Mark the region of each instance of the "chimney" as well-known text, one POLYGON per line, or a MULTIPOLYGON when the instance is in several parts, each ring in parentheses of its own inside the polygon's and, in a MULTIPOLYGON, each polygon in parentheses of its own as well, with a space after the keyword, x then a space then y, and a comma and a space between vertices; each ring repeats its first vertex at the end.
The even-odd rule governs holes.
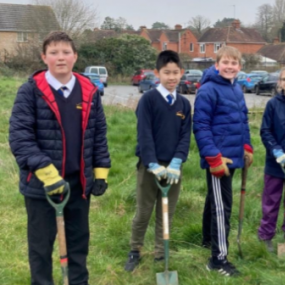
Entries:
POLYGON ((273 44, 279 44, 280 42, 279 38, 277 37, 275 37, 273 41, 273 44))
POLYGON ((232 27, 236 29, 240 29, 240 24, 241 24, 239 20, 234 20, 232 23, 232 27))
POLYGON ((182 29, 182 25, 178 24, 175 25, 175 30, 181 30, 182 29))
POLYGON ((146 26, 140 26, 140 30, 143 30, 147 28, 146 26))

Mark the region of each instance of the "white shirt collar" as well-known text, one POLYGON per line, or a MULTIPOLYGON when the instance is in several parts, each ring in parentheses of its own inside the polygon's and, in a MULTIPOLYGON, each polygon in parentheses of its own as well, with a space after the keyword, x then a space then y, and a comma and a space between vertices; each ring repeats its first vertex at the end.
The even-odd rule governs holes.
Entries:
POLYGON ((166 97, 167 96, 170 94, 172 94, 174 98, 173 102, 174 101, 176 100, 176 88, 172 93, 167 90, 162 84, 159 84, 156 88, 159 93, 164 97, 166 101, 168 101, 166 97))
POLYGON ((45 77, 49 85, 50 85, 56 90, 57 90, 63 86, 66 86, 68 88, 69 94, 72 91, 75 84, 76 77, 72 74, 72 76, 70 80, 67 84, 63 84, 56 79, 50 72, 49 70, 45 73, 45 77))

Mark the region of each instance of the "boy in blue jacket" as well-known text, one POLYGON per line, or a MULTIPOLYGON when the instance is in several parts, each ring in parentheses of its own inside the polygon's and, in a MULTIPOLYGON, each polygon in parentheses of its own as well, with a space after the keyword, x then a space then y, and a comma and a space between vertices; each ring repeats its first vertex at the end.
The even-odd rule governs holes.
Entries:
POLYGON ((32 285, 53 285, 52 270, 52 252, 57 230, 55 212, 54 208, 47 202, 46 195, 57 202, 67 190, 68 184, 70 188, 70 198, 64 209, 65 226, 67 247, 67 256, 61 256, 62 261, 68 259, 69 277, 69 285, 88 285, 87 259, 89 240, 89 220, 90 194, 102 195, 108 187, 106 181, 110 164, 106 135, 106 123, 100 94, 90 80, 79 74, 71 72, 77 59, 77 53, 73 42, 68 35, 63 32, 51 32, 43 42, 42 58, 49 70, 37 71, 19 88, 10 119, 9 141, 12 152, 15 157, 20 169, 20 191, 25 197, 25 204, 28 217, 28 246, 32 285))
MULTIPOLYGON (((262 217, 258 233, 258 237, 266 244, 268 251, 272 252, 273 250, 272 239, 275 235, 279 209, 283 191, 285 175, 284 173, 285 167, 285 100, 284 92, 285 88, 285 67, 280 72, 278 83, 279 92, 276 96, 268 101, 264 113, 260 133, 262 141, 266 149, 266 161, 264 173, 264 187, 262 199, 262 217)), ((282 229, 285 233, 285 219, 282 226, 282 229)))
POLYGON ((212 248, 212 255, 207 265, 207 270, 216 270, 222 274, 228 276, 234 275, 239 273, 233 265, 227 261, 228 249, 228 237, 230 229, 230 220, 232 205, 232 179, 236 168, 242 168, 244 165, 244 155, 248 156, 250 165, 252 163, 253 155, 253 150, 250 141, 250 136, 247 113, 248 112, 242 91, 235 78, 241 67, 241 54, 236 48, 225 46, 218 50, 215 66, 211 67, 205 74, 202 80, 202 85, 199 89, 195 103, 193 122, 193 129, 200 154, 201 160, 201 168, 206 170, 207 185, 208 189, 203 216, 203 246, 212 248))
POLYGON ((136 214, 133 220, 131 242, 131 249, 128 260, 125 266, 125 271, 133 271, 139 263, 145 234, 154 206, 156 204, 155 251, 155 260, 159 261, 164 259, 164 253, 162 231, 162 217, 161 192, 155 182, 155 178, 159 180, 166 178, 168 183, 172 184, 168 194, 169 200, 169 222, 171 222, 175 209, 179 194, 181 182, 181 164, 186 161, 189 151, 191 128, 191 107, 189 101, 179 94, 176 93, 176 87, 183 73, 181 62, 177 53, 169 50, 160 53, 157 59, 155 72, 160 81, 160 85, 156 88, 144 94, 139 102, 136 112, 137 118, 137 141, 136 154, 139 159, 137 166, 137 207, 136 214))

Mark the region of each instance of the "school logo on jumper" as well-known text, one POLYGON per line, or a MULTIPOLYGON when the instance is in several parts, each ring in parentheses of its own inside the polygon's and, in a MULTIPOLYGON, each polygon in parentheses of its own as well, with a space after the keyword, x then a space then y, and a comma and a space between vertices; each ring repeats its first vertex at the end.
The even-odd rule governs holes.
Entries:
POLYGON ((175 114, 180 117, 181 117, 182 120, 186 119, 185 118, 185 116, 182 111, 179 111, 175 114))
POLYGON ((82 103, 78 103, 77 105, 76 103, 76 109, 82 109, 82 103))

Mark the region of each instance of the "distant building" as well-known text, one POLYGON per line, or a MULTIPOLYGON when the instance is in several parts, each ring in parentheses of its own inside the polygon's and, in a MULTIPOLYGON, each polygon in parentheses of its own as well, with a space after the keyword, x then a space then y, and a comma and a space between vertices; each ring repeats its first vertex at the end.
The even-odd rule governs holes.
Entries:
POLYGON ((17 49, 22 48, 36 42, 36 43, 41 42, 44 37, 52 30, 57 30, 60 28, 53 11, 51 7, 47 6, 29 5, 7 4, 0 3, 0 61, 5 61, 6 58, 17 53, 17 49))
POLYGON ((177 24, 174 29, 165 29, 161 30, 157 29, 148 29, 144 26, 140 26, 140 35, 150 41, 151 45, 159 51, 168 50, 172 50, 181 53, 187 54, 193 58, 197 56, 198 52, 197 38, 193 32, 189 29, 182 29, 181 25, 177 24))
MULTIPOLYGON (((258 54, 265 58, 268 58, 270 62, 271 61, 273 60, 282 65, 284 65, 285 63, 285 43, 280 43, 278 38, 275 38, 273 44, 268 44, 262 47, 258 52, 258 54)), ((265 60, 265 64, 266 66, 266 62, 265 60)))
POLYGON ((258 31, 252 28, 245 28, 241 27, 239 20, 234 20, 231 26, 227 27, 217 28, 210 28, 200 37, 198 41, 199 47, 199 51, 197 57, 213 58, 214 59, 216 58, 216 54, 220 47, 224 45, 231 46, 237 48, 241 53, 246 54, 254 54, 258 52, 265 44, 266 46, 266 41, 262 37, 258 31))

